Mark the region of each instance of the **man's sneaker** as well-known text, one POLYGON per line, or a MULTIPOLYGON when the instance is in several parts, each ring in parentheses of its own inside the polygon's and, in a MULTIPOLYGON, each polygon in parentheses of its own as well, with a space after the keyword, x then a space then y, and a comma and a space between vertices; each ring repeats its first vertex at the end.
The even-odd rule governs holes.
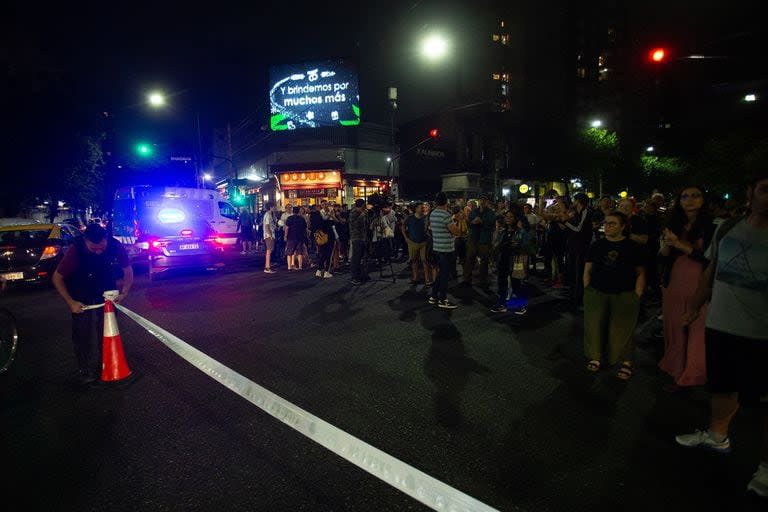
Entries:
POLYGON ((357 286, 361 285, 362 283, 363 282, 357 279, 351 279, 350 282, 352 285, 357 286))
POLYGON ((494 307, 489 310, 494 313, 505 313, 507 312, 507 308, 503 305, 498 305, 494 307))
POLYGON ((240 253, 241 255, 245 255, 248 253, 245 251, 241 251, 240 253))
POLYGON ((315 273, 315 277, 323 277, 323 271, 319 270, 318 269, 315 273))
POLYGON ((527 309, 525 306, 514 311, 514 314, 522 316, 526 314, 527 314, 527 309))
POLYGON ((753 492, 762 497, 768 497, 768 462, 762 462, 758 467, 757 472, 753 476, 746 489, 753 492))
POLYGON ((331 273, 326 271, 323 275, 324 278, 329 278, 333 277, 333 273, 332 275, 331 273))
POLYGON ((438 301, 438 306, 439 308, 448 309, 455 309, 459 306, 447 300, 440 300, 442 301, 438 301))
POLYGON ((429 296, 428 299, 428 303, 433 305, 437 303, 437 299, 435 297, 431 296, 429 296))
POLYGON ((270 268, 265 268, 264 271, 264 273, 270 273, 268 274, 276 273, 276 271, 270 268))
POLYGON ((676 442, 682 446, 689 447, 697 447, 717 453, 730 453, 731 449, 730 442, 728 437, 719 442, 712 438, 708 430, 696 430, 694 433, 675 436, 676 442))

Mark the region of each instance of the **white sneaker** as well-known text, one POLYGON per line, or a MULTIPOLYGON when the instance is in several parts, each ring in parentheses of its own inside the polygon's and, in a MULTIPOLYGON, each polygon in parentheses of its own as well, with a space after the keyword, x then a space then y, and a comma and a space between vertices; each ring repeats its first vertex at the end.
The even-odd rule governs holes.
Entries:
POLYGON ((676 442, 681 445, 687 447, 698 447, 710 451, 723 454, 731 452, 730 440, 727 436, 723 441, 719 442, 711 437, 708 430, 696 430, 694 433, 675 436, 676 442))
POLYGON ((323 272, 321 270, 317 270, 315 274, 315 277, 321 277, 323 276, 323 272))
POLYGON ((326 271, 323 276, 325 278, 329 278, 333 277, 333 273, 332 275, 331 273, 326 271))
POLYGON ((241 251, 240 253, 241 255, 245 255, 247 254, 246 251, 241 251))
POLYGON ((264 271, 264 273, 270 273, 268 274, 276 273, 276 271, 270 268, 265 268, 264 271))
POLYGON ((747 490, 753 492, 762 497, 768 497, 768 462, 762 462, 758 467, 747 487, 747 490))

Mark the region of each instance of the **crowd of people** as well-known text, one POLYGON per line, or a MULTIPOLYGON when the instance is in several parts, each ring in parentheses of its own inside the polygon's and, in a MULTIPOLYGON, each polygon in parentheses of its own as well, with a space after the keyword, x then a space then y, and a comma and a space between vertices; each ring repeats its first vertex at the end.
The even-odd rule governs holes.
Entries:
MULTIPOLYGON (((746 200, 742 205, 709 198, 704 187, 690 184, 670 198, 657 191, 646 199, 601 197, 595 205, 583 192, 571 197, 553 192, 541 198, 539 203, 459 199, 451 201, 440 191, 432 201, 398 205, 383 199, 369 202, 358 199, 351 208, 326 201, 310 206, 287 205, 279 212, 271 202, 256 216, 242 209, 238 227, 243 255, 265 249, 264 273, 275 274, 274 266, 285 264, 288 272, 314 271, 315 278, 327 279, 348 270, 352 285, 359 286, 370 280, 371 267, 395 277, 392 261, 409 262, 410 286, 424 285, 426 303, 448 310, 459 307, 448 296, 450 281, 487 290, 495 299, 489 313, 525 316, 529 305, 526 298, 528 276, 538 272, 537 286, 565 291, 573 311, 583 313, 583 346, 586 371, 595 373, 610 367, 618 379, 629 380, 634 375, 635 331, 643 305, 660 308, 664 349, 657 367, 669 377, 664 389, 670 393, 705 384, 711 393, 711 414, 708 428, 675 437, 678 444, 723 454, 730 452, 729 427, 741 405, 762 408, 765 425, 762 461, 747 488, 762 496, 768 496, 768 243, 768 173, 755 175, 748 183, 746 200), (496 274, 496 290, 491 289, 490 276, 496 274)), ((54 285, 73 313, 73 337, 83 382, 93 382, 96 370, 90 326, 98 319, 89 305, 100 304, 104 290, 117 289, 111 267, 118 260, 125 277, 116 301, 120 301, 132 287, 132 272, 125 249, 99 225, 89 225, 75 250, 68 251, 53 276, 54 285)))
MULTIPOLYGON (((533 272, 539 274, 541 285, 565 292, 575 311, 584 312, 583 341, 587 372, 598 372, 610 366, 618 379, 629 380, 634 373, 635 331, 642 306, 660 307, 664 348, 658 367, 669 379, 663 390, 673 392, 707 384, 712 391, 712 418, 710 428, 677 437, 677 443, 724 453, 729 451, 728 426, 741 402, 768 408, 768 245, 768 178, 761 176, 749 182, 747 203, 741 204, 708 197, 705 188, 691 184, 670 198, 658 191, 641 201, 631 197, 601 197, 595 203, 584 193, 571 197, 552 191, 537 203, 462 199, 449 200, 444 193, 438 193, 433 201, 399 205, 384 200, 370 204, 358 199, 352 208, 324 201, 316 206, 289 206, 278 212, 271 203, 257 219, 247 214, 241 218, 244 253, 251 250, 251 239, 264 245, 266 253, 264 272, 273 273, 275 263, 285 261, 288 271, 314 269, 316 277, 328 278, 348 268, 354 286, 368 282, 370 267, 384 269, 394 261, 408 262, 412 287, 423 283, 428 303, 447 310, 458 307, 448 296, 449 281, 490 290, 490 274, 496 274, 495 305, 489 310, 494 314, 513 313, 522 317, 527 314, 526 281, 533 272)), ((762 462, 748 488, 763 496, 768 494, 768 432, 762 462)))

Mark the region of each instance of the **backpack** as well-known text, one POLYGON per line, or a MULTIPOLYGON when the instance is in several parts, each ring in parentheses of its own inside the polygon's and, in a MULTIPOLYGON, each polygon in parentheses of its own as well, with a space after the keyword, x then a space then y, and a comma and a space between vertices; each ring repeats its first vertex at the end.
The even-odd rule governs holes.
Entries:
POLYGON ((314 239, 315 243, 317 246, 321 246, 327 244, 329 240, 328 234, 324 231, 322 230, 318 230, 314 232, 314 239))

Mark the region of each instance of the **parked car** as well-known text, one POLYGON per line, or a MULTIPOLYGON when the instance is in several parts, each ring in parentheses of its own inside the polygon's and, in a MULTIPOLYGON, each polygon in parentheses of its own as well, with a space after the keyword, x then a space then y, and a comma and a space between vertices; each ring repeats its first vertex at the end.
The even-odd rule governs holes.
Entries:
POLYGON ((13 218, 7 217, 9 218, 0 218, 0 227, 7 226, 29 225, 32 224, 39 224, 40 222, 31 219, 23 218, 13 218))
POLYGON ((65 251, 81 233, 76 227, 66 224, 28 224, 28 225, 0 227, 0 278, 9 284, 49 282, 65 251))

